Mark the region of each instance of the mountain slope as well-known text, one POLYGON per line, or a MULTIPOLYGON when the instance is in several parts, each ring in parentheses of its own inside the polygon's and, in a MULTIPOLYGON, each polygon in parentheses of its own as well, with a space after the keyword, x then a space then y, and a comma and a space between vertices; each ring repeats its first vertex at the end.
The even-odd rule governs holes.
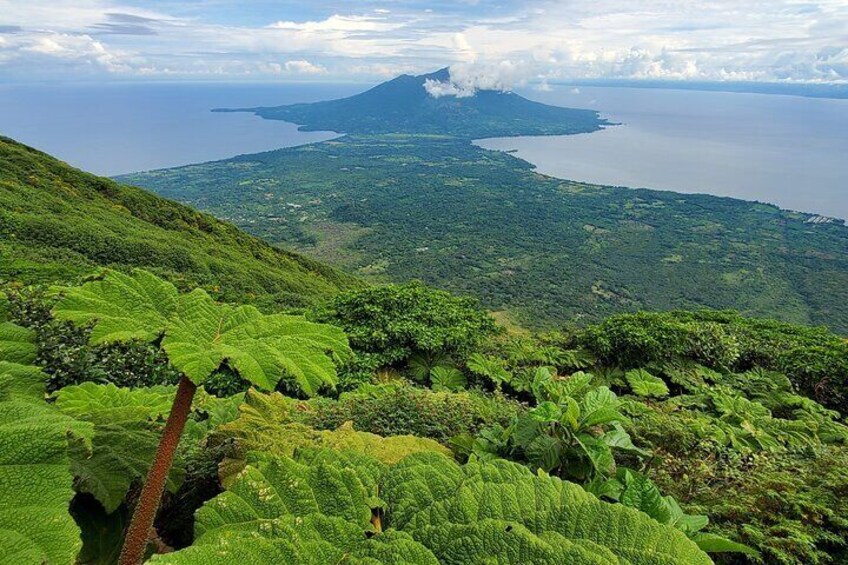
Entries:
POLYGON ((70 281, 88 274, 100 266, 142 267, 156 271, 184 287, 204 286, 221 299, 293 306, 304 305, 343 289, 361 285, 356 279, 298 255, 274 247, 220 220, 142 190, 82 172, 45 154, 6 138, 0 137, 0 282, 12 280, 26 284, 70 281))
POLYGON ((403 75, 360 94, 340 100, 265 108, 216 111, 249 111, 267 119, 282 120, 299 124, 304 131, 328 130, 349 133, 367 134, 412 133, 455 136, 472 139, 478 138, 523 135, 562 135, 596 131, 609 123, 599 118, 596 111, 555 107, 531 101, 511 92, 479 91, 473 96, 462 97, 450 96, 432 97, 425 88, 425 81, 447 84, 450 79, 448 68, 435 73, 418 76, 403 75))

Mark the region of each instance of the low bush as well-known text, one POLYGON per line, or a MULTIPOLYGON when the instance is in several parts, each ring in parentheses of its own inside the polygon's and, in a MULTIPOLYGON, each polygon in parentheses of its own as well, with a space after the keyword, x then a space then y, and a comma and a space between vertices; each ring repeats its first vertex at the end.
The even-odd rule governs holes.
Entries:
POLYGON ((315 321, 336 325, 344 330, 349 338, 351 346, 359 358, 359 364, 363 370, 371 371, 388 366, 401 367, 414 353, 439 353, 464 357, 476 348, 483 340, 499 331, 493 319, 479 308, 473 300, 454 296, 446 292, 429 288, 417 281, 402 285, 387 285, 342 293, 322 306, 313 309, 309 315, 315 321))
POLYGON ((452 437, 463 434, 473 434, 483 428, 497 424, 505 425, 522 410, 522 404, 496 396, 489 396, 473 391, 456 393, 438 392, 405 385, 398 386, 373 387, 373 392, 345 393, 337 400, 318 398, 300 404, 295 419, 318 429, 334 429, 349 421, 359 430, 384 436, 411 435, 430 438, 446 444, 452 437))
POLYGON ((749 319, 735 312, 718 312, 714 311, 688 312, 677 311, 664 313, 640 313, 614 316, 577 334, 575 341, 590 351, 603 363, 628 369, 680 359, 695 361, 711 368, 742 372, 757 367, 784 373, 800 392, 844 413, 848 412, 848 341, 824 328, 803 327, 771 320, 749 319))

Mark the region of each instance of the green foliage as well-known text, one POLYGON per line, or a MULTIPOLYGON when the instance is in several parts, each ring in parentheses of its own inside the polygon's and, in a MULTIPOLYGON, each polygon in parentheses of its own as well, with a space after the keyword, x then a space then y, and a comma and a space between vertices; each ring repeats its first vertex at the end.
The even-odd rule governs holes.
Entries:
POLYGON ((16 325, 9 322, 2 322, 0 325, 0 358, 12 363, 27 364, 32 363, 36 357, 37 349, 34 342, 35 334, 30 330, 16 325))
POLYGON ((701 531, 709 524, 709 518, 704 515, 691 515, 684 512, 674 497, 662 495, 657 487, 649 478, 630 469, 620 468, 615 478, 602 481, 595 481, 587 486, 587 490, 599 496, 639 510, 661 523, 677 528, 698 544, 701 549, 708 553, 743 553, 755 557, 759 554, 749 547, 714 534, 708 534, 701 531))
MULTIPOLYGON (((781 323, 772 320, 748 319, 735 312, 697 312, 641 313, 613 317, 580 333, 577 340, 606 364, 630 368, 636 368, 658 363, 664 364, 699 363, 713 369, 741 372, 757 367, 779 372, 788 376, 797 389, 812 398, 817 398, 827 406, 845 411, 848 405, 845 392, 848 388, 848 341, 822 328, 812 328, 781 323)), ((677 372, 676 376, 687 377, 677 372)))
POLYGON ((504 383, 508 383, 512 380, 512 376, 506 369, 503 362, 499 359, 486 356, 476 351, 470 355, 466 363, 469 370, 476 375, 483 377, 492 383, 497 390, 501 390, 504 383))
POLYGON ((570 323, 597 322, 613 314, 643 310, 735 308, 750 316, 773 317, 799 324, 827 324, 840 333, 848 332, 848 228, 838 223, 814 224, 807 221, 811 216, 746 201, 702 195, 590 185, 542 176, 529 164, 508 153, 484 150, 463 139, 417 135, 352 135, 323 143, 125 177, 130 181, 237 223, 242 228, 269 241, 287 245, 376 282, 401 282, 415 279, 458 294, 477 297, 488 310, 502 312, 525 327, 544 329, 570 323))
POLYGON ((0 136, 0 281, 16 281, 26 284, 73 283, 100 267, 110 267, 126 270, 141 266, 169 279, 184 290, 202 286, 219 300, 254 303, 269 308, 284 306, 303 307, 331 296, 341 289, 359 287, 360 283, 351 277, 313 261, 272 246, 212 217, 138 189, 78 171, 52 157, 0 136))
POLYGON ((451 451, 430 439, 406 435, 384 437, 355 430, 352 422, 347 422, 335 430, 318 430, 296 422, 292 417, 293 407, 297 402, 278 393, 266 394, 250 391, 239 409, 239 418, 215 430, 212 440, 213 444, 225 446, 227 456, 230 460, 222 475, 228 477, 240 467, 250 451, 259 451, 270 454, 290 456, 299 448, 310 447, 321 447, 342 450, 350 450, 368 455, 386 463, 394 463, 411 453, 422 451, 432 451, 449 455, 451 451))
POLYGON ((88 495, 82 495, 78 494, 71 503, 70 511, 81 530, 82 547, 75 561, 75 565, 117 565, 124 536, 124 532, 129 522, 129 517, 126 509, 122 508, 111 514, 107 514, 101 504, 88 495))
POLYGON ((448 354, 441 352, 417 352, 410 356, 408 363, 408 371, 413 380, 419 383, 426 384, 432 380, 435 370, 440 369, 444 370, 449 369, 455 369, 453 362, 448 354))
POLYGON ((543 368, 532 386, 539 405, 525 414, 518 415, 508 427, 494 427, 472 442, 467 438, 457 438, 456 445, 461 451, 488 459, 493 455, 507 456, 513 459, 526 462, 532 469, 539 469, 572 479, 587 481, 599 477, 609 477, 615 473, 614 453, 618 451, 635 455, 645 455, 633 443, 622 426, 629 421, 621 411, 621 404, 617 396, 606 386, 591 386, 592 376, 584 373, 577 373, 568 378, 555 378, 543 368))
POLYGON ((290 416, 298 422, 320 429, 334 429, 351 420, 356 429, 384 436, 413 435, 433 439, 446 445, 452 437, 464 434, 475 434, 482 429, 495 424, 508 425, 523 408, 517 403, 501 397, 491 397, 472 391, 458 393, 438 392, 405 385, 388 385, 365 391, 345 393, 337 400, 318 398, 295 404, 290 416))
MULTIPOLYGON (((848 544, 848 509, 842 499, 846 493, 845 459, 848 455, 843 427, 835 414, 810 400, 792 393, 786 377, 762 371, 720 376, 720 384, 707 386, 701 393, 649 404, 630 403, 627 411, 632 423, 627 427, 637 443, 651 445, 655 458, 646 472, 663 492, 674 496, 689 513, 710 515, 710 524, 703 536, 719 535, 755 548, 761 553, 761 559, 751 561, 789 565, 839 563, 835 555, 848 544), (712 395, 716 395, 720 405, 712 404, 712 395)), ((721 563, 751 562, 737 557, 725 559, 721 563)), ((704 537, 704 548, 715 542, 714 537, 704 537)))
POLYGON ((651 374, 647 371, 643 369, 636 369, 626 372, 625 377, 634 394, 643 397, 664 397, 669 394, 669 390, 663 380, 651 374))
POLYGON ((217 304, 201 288, 181 296, 172 284, 143 271, 134 271, 131 276, 110 270, 103 278, 69 290, 52 311, 58 319, 93 325, 91 340, 96 343, 133 340, 156 341, 161 338, 161 345, 172 365, 198 385, 226 362, 246 380, 272 390, 283 376, 291 379, 307 394, 315 394, 320 387, 335 385, 335 368, 331 356, 345 356, 348 350, 345 335, 334 327, 308 322, 301 317, 284 315, 264 315, 252 306, 235 306, 217 304))
POLYGON ((399 366, 417 354, 430 355, 456 355, 461 358, 467 355, 486 338, 496 332, 497 328, 492 318, 478 309, 472 300, 453 296, 445 292, 428 288, 416 281, 408 284, 381 286, 341 294, 323 306, 313 310, 310 317, 320 322, 336 325, 345 331, 355 352, 372 369, 387 366, 399 366))
POLYGON ((34 563, 59 564, 72 563, 80 547, 79 529, 68 513, 68 506, 73 495, 70 462, 68 455, 69 441, 79 441, 88 446, 92 433, 91 426, 63 416, 44 402, 44 376, 35 368, 8 362, 0 352, 0 534, 0 554, 6 563, 34 563))
POLYGON ((502 562, 615 564, 626 562, 636 565, 710 564, 711 560, 681 533, 627 507, 602 503, 577 486, 503 461, 490 464, 471 463, 462 467, 437 453, 414 454, 387 468, 363 457, 312 453, 292 459, 255 454, 227 491, 206 504, 197 514, 197 541, 193 547, 173 554, 154 557, 153 563, 170 564, 203 562, 227 564, 246 559, 292 563, 316 563, 339 562, 345 554, 349 563, 390 563, 416 565, 502 562))
MULTIPOLYGON (((158 445, 163 422, 170 410, 174 395, 173 387, 144 388, 133 390, 119 388, 112 384, 104 385, 85 383, 78 386, 66 387, 55 394, 55 404, 61 413, 94 426, 94 435, 88 448, 77 446, 71 450, 71 466, 75 479, 75 489, 79 492, 90 493, 104 508, 108 514, 114 513, 124 500, 131 486, 145 477, 158 445)), ((172 469, 167 489, 175 491, 182 479, 183 469, 179 462, 172 469)))
POLYGON ((78 326, 71 323, 54 320, 51 311, 56 299, 52 292, 39 288, 25 288, 12 291, 11 314, 15 322, 34 331, 36 335, 37 356, 34 363, 41 366, 48 377, 48 390, 53 391, 66 386, 89 382, 110 382, 123 387, 151 386, 177 383, 180 375, 168 363, 167 357, 158 346, 138 341, 92 345, 89 340, 91 329, 90 325, 78 326))
POLYGON ((463 373, 455 367, 437 366, 431 372, 431 380, 432 388, 437 391, 447 391, 456 392, 462 390, 466 387, 467 383, 466 379, 463 373))

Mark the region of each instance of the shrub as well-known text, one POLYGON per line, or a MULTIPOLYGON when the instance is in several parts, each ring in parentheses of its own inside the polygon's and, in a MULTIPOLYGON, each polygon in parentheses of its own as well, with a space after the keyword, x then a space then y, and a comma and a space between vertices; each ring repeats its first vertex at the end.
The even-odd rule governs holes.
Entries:
POLYGON ((449 293, 429 288, 417 281, 401 285, 388 285, 343 293, 322 306, 312 310, 309 316, 316 321, 332 324, 342 328, 348 335, 352 347, 361 359, 360 364, 373 370, 385 366, 402 366, 414 353, 441 353, 464 358, 488 337, 498 332, 498 327, 490 316, 477 308, 473 300, 454 296, 449 293))
POLYGON ((663 313, 642 313, 614 316, 579 333, 575 341, 588 349, 605 364, 631 368, 683 359, 697 362, 714 369, 728 369, 735 372, 744 372, 756 366, 786 374, 798 390, 821 401, 826 406, 848 413, 848 342, 824 328, 805 327, 770 320, 748 319, 735 312, 676 312, 663 313))
POLYGON ((349 421, 353 422, 355 429, 384 436, 411 435, 430 438, 446 444, 452 437, 466 433, 474 433, 483 428, 496 424, 506 424, 523 409, 519 403, 499 397, 490 397, 474 391, 457 393, 439 392, 404 385, 398 386, 377 387, 374 393, 345 393, 337 400, 317 398, 301 404, 296 419, 319 429, 334 429, 349 421))
POLYGON ((10 315, 18 323, 35 331, 37 350, 36 364, 42 367, 48 378, 47 387, 50 392, 64 387, 91 381, 112 383, 122 387, 136 387, 175 384, 179 381, 179 373, 171 367, 161 349, 153 345, 137 341, 92 345, 90 341, 91 327, 86 325, 78 326, 54 319, 51 313, 55 300, 49 297, 43 289, 32 288, 10 293, 10 315))

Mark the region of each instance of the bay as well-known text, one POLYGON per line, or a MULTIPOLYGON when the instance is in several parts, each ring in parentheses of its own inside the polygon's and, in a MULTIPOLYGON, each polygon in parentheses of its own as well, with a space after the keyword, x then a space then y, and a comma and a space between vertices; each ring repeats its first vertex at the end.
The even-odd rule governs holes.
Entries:
POLYGON ((0 85, 0 135, 10 137, 53 155, 85 171, 107 176, 203 162, 330 139, 338 135, 331 132, 299 132, 294 124, 265 120, 248 113, 213 113, 210 109, 226 106, 251 107, 315 101, 350 95, 362 89, 360 85, 170 83, 84 83, 70 84, 0 85))
POLYGON ((527 91, 520 94, 548 104, 598 109, 604 117, 621 124, 596 133, 571 136, 483 139, 476 143, 485 148, 509 151, 537 166, 538 172, 560 178, 609 185, 670 190, 687 193, 704 193, 772 203, 784 208, 848 219, 848 100, 805 98, 797 96, 616 87, 582 87, 556 86, 549 92, 527 91))

